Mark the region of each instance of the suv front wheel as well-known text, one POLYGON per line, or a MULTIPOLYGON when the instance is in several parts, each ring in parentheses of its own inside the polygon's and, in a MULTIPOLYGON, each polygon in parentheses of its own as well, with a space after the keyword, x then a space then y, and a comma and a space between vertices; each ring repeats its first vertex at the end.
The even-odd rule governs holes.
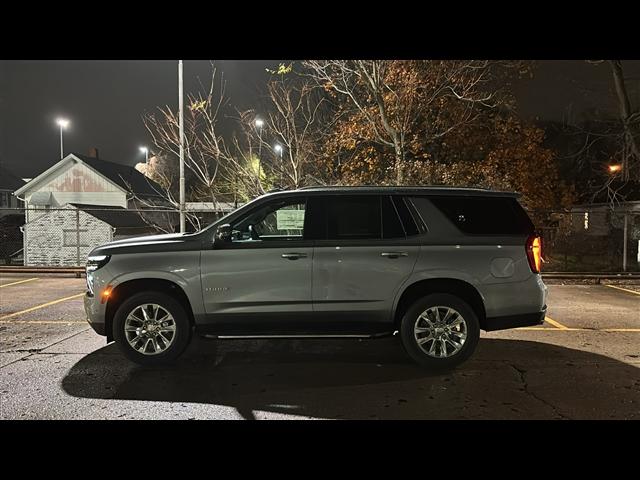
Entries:
POLYGON ((460 364, 469 358, 474 351, 478 343, 480 330, 478 318, 472 308, 460 298, 450 294, 431 294, 417 300, 407 311, 401 320, 400 335, 404 347, 407 352, 418 364, 432 370, 441 370, 450 369, 460 364))
POLYGON ((172 362, 185 350, 191 338, 191 326, 186 312, 180 303, 170 296, 156 292, 142 292, 132 296, 121 304, 115 313, 113 325, 116 344, 129 359, 142 365, 152 366, 172 362))

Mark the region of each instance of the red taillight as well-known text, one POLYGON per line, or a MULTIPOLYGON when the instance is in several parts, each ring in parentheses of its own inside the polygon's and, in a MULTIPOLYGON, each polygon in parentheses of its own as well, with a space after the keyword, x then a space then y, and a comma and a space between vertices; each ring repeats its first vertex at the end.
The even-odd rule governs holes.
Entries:
POLYGON ((540 273, 541 269, 542 259, 542 238, 538 236, 532 235, 527 239, 526 246, 526 252, 529 264, 531 269, 533 273, 540 273))

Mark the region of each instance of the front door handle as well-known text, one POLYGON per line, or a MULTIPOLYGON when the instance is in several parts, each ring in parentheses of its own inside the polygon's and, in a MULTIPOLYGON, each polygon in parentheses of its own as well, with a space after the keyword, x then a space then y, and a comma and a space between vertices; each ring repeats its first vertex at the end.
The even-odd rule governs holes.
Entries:
POLYGON ((406 257, 408 256, 408 252, 382 252, 381 255, 382 257, 386 257, 391 259, 395 259, 401 257, 406 257))
POLYGON ((280 256, 285 259, 294 260, 301 258, 306 258, 308 254, 304 253, 301 253, 294 252, 290 253, 284 253, 280 256))

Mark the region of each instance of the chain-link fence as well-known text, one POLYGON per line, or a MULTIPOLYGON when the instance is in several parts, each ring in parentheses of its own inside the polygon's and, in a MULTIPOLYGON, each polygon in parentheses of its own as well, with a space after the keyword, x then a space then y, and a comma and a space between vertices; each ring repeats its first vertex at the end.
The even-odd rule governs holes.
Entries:
MULTIPOLYGON (((111 207, 80 205, 68 205, 60 208, 30 209, 0 209, 0 263, 7 265, 44 266, 74 266, 83 265, 89 252, 96 246, 112 241, 135 236, 179 232, 179 212, 169 209, 154 209, 136 210, 111 207)), ((607 206, 597 206, 588 208, 565 211, 541 211, 529 212, 543 238, 544 271, 583 272, 627 271, 640 271, 640 260, 638 252, 640 241, 640 212, 613 210, 607 206)), ((205 211, 190 211, 187 216, 187 231, 194 231, 210 224, 224 214, 213 210, 205 211)))
POLYGON ((529 212, 543 238, 543 246, 544 270, 562 272, 603 272, 640 271, 640 259, 638 251, 640 246, 640 211, 613 209, 606 205, 574 209, 567 211, 545 211, 529 212))
MULTIPOLYGON (((150 209, 138 210, 104 206, 70 204, 59 208, 13 208, 0 210, 0 263, 6 265, 17 265, 49 267, 54 266, 81 266, 85 264, 88 253, 97 246, 113 241, 137 236, 179 232, 179 212, 171 209, 150 209)), ((188 211, 187 216, 187 231, 195 231, 213 222, 223 214, 216 211, 188 211)))

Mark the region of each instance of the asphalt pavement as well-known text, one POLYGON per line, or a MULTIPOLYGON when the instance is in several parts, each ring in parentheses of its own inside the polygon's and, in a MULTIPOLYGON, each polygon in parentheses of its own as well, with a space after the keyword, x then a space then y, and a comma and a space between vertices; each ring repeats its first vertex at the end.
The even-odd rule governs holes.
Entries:
POLYGON ((0 419, 10 419, 640 419, 640 294, 632 289, 602 285, 550 285, 548 320, 542 327, 483 333, 476 355, 458 369, 443 375, 425 372, 411 362, 395 337, 375 340, 195 340, 176 366, 148 369, 126 361, 115 346, 93 332, 86 323, 82 306, 84 278, 4 274, 0 279, 0 419))

